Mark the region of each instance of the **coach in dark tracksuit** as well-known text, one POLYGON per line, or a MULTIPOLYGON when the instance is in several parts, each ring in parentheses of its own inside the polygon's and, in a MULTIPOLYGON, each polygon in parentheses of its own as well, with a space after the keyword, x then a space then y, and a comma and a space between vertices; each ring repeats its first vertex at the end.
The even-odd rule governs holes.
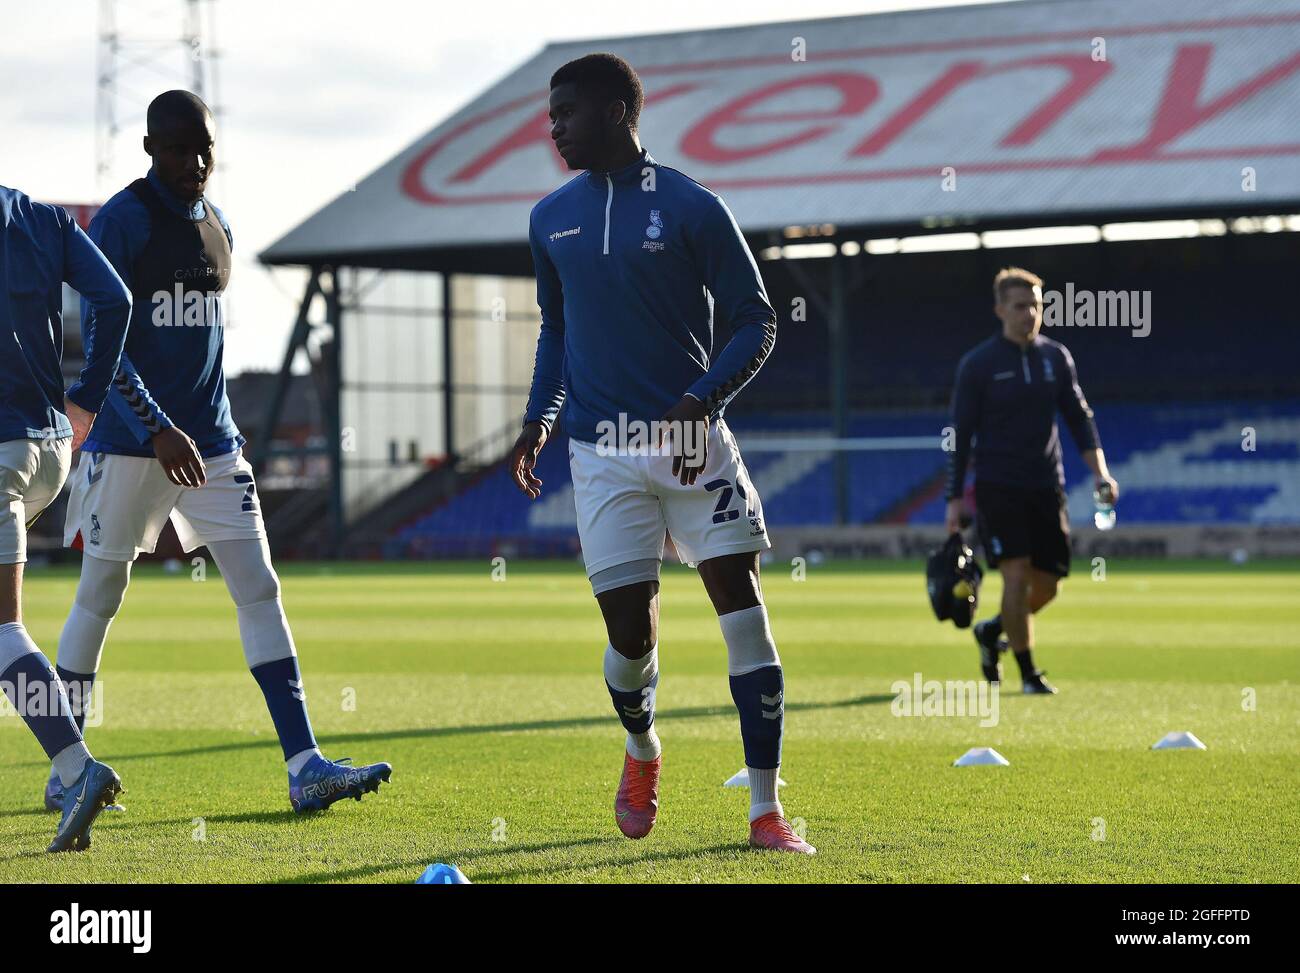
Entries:
POLYGON ((1014 649, 1026 693, 1055 693, 1032 660, 1033 631, 1032 616, 1056 596, 1059 580, 1068 574, 1070 562, 1069 526, 1056 415, 1059 410, 1094 477, 1098 492, 1114 501, 1119 487, 1109 473, 1092 414, 1079 385, 1073 360, 1066 347, 1039 334, 1042 317, 1042 282, 1037 276, 1019 268, 1007 268, 995 277, 995 311, 1002 329, 967 353, 958 364, 951 411, 956 443, 951 453, 945 525, 950 533, 960 529, 964 482, 974 437, 975 497, 978 532, 990 565, 1001 570, 1004 586, 1000 615, 974 626, 986 680, 1000 680, 999 652, 1014 649))

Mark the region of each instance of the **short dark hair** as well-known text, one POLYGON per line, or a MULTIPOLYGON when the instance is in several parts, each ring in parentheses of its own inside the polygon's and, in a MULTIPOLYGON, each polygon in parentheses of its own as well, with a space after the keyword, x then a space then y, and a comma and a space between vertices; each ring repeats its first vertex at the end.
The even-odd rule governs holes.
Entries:
POLYGON ((550 89, 570 82, 581 88, 595 88, 612 100, 621 100, 626 107, 626 121, 630 129, 636 130, 644 101, 643 88, 640 79, 629 63, 615 54, 602 52, 589 54, 565 64, 554 72, 550 80, 550 89))
POLYGON ((1035 287, 1042 288, 1043 280, 1037 275, 1023 268, 1011 266, 1001 269, 995 277, 994 284, 994 291, 996 302, 1001 303, 1005 300, 1007 291, 1015 287, 1023 287, 1031 289, 1035 287))
POLYGON ((209 108, 200 97, 189 91, 181 89, 173 89, 162 93, 152 100, 148 107, 146 119, 147 131, 152 134, 177 123, 185 124, 202 123, 203 119, 211 115, 209 108))

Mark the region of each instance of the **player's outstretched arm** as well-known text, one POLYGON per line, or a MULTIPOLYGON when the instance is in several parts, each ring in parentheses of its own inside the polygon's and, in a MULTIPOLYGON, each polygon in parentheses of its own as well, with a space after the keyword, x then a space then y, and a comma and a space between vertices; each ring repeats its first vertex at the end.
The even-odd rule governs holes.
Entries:
POLYGON ((540 421, 531 421, 526 423, 511 452, 510 467, 516 485, 533 501, 540 496, 542 481, 534 473, 538 455, 549 437, 549 430, 546 424, 540 421))
POLYGON ((537 300, 542 319, 537 345, 533 378, 525 416, 525 424, 512 450, 509 466, 517 486, 533 501, 540 496, 542 481, 534 473, 538 455, 545 444, 565 398, 563 379, 564 351, 564 326, 562 286, 558 274, 543 245, 535 233, 530 219, 529 238, 536 276, 537 300))
POLYGON ((562 284, 545 248, 537 236, 530 221, 529 237, 536 278, 537 301, 541 314, 541 323, 537 345, 534 371, 525 416, 525 423, 541 422, 549 433, 565 399, 565 390, 563 381, 565 330, 562 284))
MULTIPOLYGON (((172 426, 171 421, 150 394, 127 352, 123 351, 112 378, 112 386, 106 401, 141 445, 147 444, 155 433, 172 426)), ((144 245, 138 233, 134 234, 112 215, 100 212, 90 224, 89 238, 108 261, 128 288, 132 285, 133 267, 144 245)), ((83 321, 94 321, 97 316, 96 309, 83 300, 83 321)))
POLYGON ((72 451, 79 449, 89 433, 95 414, 102 408, 123 351, 132 306, 131 293, 110 262, 66 212, 60 211, 60 218, 64 220, 64 281, 80 293, 84 302, 93 312, 82 316, 82 333, 86 364, 77 381, 65 394, 65 409, 73 428, 72 451))
POLYGON ((1061 348, 1066 373, 1058 387, 1058 406, 1070 429, 1071 434, 1085 462, 1093 473, 1095 487, 1113 503, 1118 496, 1118 485, 1110 474, 1101 445, 1093 411, 1087 402, 1078 380, 1077 371, 1072 355, 1065 348, 1061 348))
POLYGON ((696 251, 699 272, 714 301, 715 313, 729 324, 733 335, 705 373, 687 392, 703 404, 709 416, 716 415, 757 373, 774 348, 776 333, 776 315, 770 304, 756 263, 733 216, 720 198, 714 197, 705 212, 697 231, 696 251))

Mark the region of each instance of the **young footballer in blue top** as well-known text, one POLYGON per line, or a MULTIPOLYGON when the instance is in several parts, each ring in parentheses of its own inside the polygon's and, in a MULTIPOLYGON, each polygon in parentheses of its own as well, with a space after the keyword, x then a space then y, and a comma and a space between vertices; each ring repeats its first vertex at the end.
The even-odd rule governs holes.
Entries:
MULTIPOLYGON (((224 324, 222 298, 231 270, 232 234, 224 217, 203 195, 215 162, 212 116, 199 97, 176 89, 160 95, 149 105, 144 149, 153 161, 150 172, 107 201, 92 222, 90 232, 131 290, 135 300, 121 365, 105 408, 92 428, 72 484, 64 541, 85 553, 76 598, 60 639, 57 667, 84 724, 84 705, 97 672, 110 623, 121 606, 133 561, 142 552, 152 552, 164 525, 170 517, 187 552, 205 544, 214 557, 237 609, 238 626, 246 660, 264 695, 287 764, 291 806, 300 812, 323 809, 343 797, 359 798, 389 779, 391 767, 386 763, 357 767, 323 758, 312 733, 294 643, 284 614, 278 578, 272 566, 251 466, 241 453, 244 441, 231 417, 223 373, 224 324)), ((46 791, 47 806, 59 801, 59 780, 52 776, 46 791)))
POLYGON ((543 486, 533 470, 564 402, 578 525, 586 568, 608 632, 603 674, 616 711, 627 732, 623 773, 615 801, 616 823, 628 838, 644 838, 656 823, 662 754, 654 723, 658 667, 659 574, 667 530, 682 560, 696 566, 715 609, 727 648, 731 691, 737 708, 751 792, 750 842, 753 846, 810 854, 816 851, 787 824, 777 793, 783 722, 783 675, 759 585, 759 553, 769 545, 760 501, 722 414, 727 404, 760 368, 775 343, 776 319, 752 256, 728 208, 716 194, 674 169, 663 166, 642 149, 636 129, 643 100, 641 82, 627 62, 609 54, 592 54, 560 67, 550 82, 551 137, 569 169, 584 171, 533 207, 529 231, 542 318, 531 395, 512 461, 518 487, 534 500, 543 486), (714 353, 713 311, 728 323, 732 337, 714 353))
POLYGON ((0 187, 0 406, 0 685, 51 760, 58 793, 53 809, 63 813, 50 851, 84 850, 90 845, 92 824, 101 810, 115 800, 122 783, 112 768, 91 758, 58 675, 28 634, 21 619, 21 593, 27 529, 59 493, 68 474, 72 452, 80 446, 102 406, 121 355, 131 308, 131 294, 108 262, 64 209, 34 202, 17 190, 0 187), (86 364, 77 382, 64 393, 61 366, 63 337, 62 286, 65 282, 80 292, 95 316, 83 317, 82 330, 86 364))

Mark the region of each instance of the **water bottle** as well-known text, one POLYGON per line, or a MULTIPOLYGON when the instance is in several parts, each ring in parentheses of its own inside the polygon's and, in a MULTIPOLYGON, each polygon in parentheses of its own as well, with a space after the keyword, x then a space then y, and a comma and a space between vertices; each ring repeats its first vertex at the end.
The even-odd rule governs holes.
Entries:
POLYGON ((1103 483, 1096 488, 1093 495, 1095 504, 1094 523, 1097 529, 1101 531, 1109 531, 1115 526, 1116 520, 1113 498, 1109 485, 1103 483))

